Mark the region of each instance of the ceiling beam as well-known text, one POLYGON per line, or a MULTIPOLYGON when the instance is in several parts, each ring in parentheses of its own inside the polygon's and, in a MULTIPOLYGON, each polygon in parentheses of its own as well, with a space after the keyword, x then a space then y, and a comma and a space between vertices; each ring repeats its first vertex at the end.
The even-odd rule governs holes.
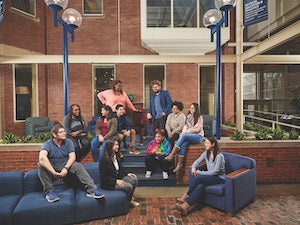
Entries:
POLYGON ((281 44, 286 42, 291 39, 297 37, 295 36, 299 36, 300 25, 300 21, 298 21, 293 24, 283 29, 277 33, 268 38, 261 42, 257 45, 244 52, 242 55, 242 60, 245 62, 255 56, 260 55, 269 50, 281 44))

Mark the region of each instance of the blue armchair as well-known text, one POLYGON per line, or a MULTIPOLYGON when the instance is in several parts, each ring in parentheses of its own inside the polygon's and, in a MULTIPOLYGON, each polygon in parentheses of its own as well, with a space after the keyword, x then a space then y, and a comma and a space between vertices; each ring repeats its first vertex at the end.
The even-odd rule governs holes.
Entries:
POLYGON ((256 161, 253 159, 248 157, 230 153, 222 152, 225 158, 226 176, 224 184, 211 185, 206 187, 205 192, 205 200, 206 204, 216 208, 233 214, 234 215, 245 206, 249 204, 254 201, 256 194, 256 161))
POLYGON ((48 117, 27 117, 25 121, 25 136, 27 136, 29 135, 37 137, 40 133, 49 132, 54 125, 54 123, 50 122, 48 117))

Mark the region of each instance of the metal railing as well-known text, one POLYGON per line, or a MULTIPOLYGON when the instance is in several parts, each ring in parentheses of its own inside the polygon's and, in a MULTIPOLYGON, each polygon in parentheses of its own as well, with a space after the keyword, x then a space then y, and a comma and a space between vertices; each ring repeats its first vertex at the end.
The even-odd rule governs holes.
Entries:
POLYGON ((299 131, 300 131, 300 118, 299 116, 276 113, 275 113, 263 111, 249 110, 244 110, 244 121, 250 121, 250 122, 262 125, 266 125, 271 124, 272 129, 275 129, 277 124, 278 125, 292 129, 294 129, 293 128, 299 131))

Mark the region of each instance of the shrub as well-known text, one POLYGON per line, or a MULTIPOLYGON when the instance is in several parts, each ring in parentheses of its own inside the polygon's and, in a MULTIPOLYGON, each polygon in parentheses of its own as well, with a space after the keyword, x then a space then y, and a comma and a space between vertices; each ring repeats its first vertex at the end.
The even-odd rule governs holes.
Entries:
POLYGON ((275 140, 282 140, 284 135, 284 133, 280 126, 281 125, 277 125, 275 129, 273 130, 272 135, 272 139, 275 140))
POLYGON ((239 130, 235 130, 232 136, 231 137, 232 140, 244 140, 245 139, 245 135, 241 132, 239 130))
POLYGON ((269 134, 270 133, 266 132, 266 130, 259 130, 255 135, 256 140, 270 140, 271 138, 270 139, 269 134))
POLYGON ((299 135, 297 131, 294 129, 292 129, 289 133, 288 139, 291 140, 298 140, 299 135))
POLYGON ((43 132, 45 133, 40 133, 37 138, 36 142, 38 142, 42 143, 50 139, 51 137, 50 132, 43 132))
POLYGON ((226 126, 235 127, 236 127, 236 124, 230 121, 226 121, 225 124, 226 126))
POLYGON ((3 143, 6 144, 12 143, 16 143, 18 142, 20 138, 17 136, 11 133, 7 132, 5 132, 3 138, 3 143))

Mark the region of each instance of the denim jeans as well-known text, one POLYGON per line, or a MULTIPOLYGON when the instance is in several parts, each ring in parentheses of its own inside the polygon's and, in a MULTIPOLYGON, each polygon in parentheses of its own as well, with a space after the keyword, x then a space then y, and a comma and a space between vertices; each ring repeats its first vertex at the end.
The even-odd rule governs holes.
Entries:
POLYGON ((91 148, 92 154, 94 161, 94 162, 98 162, 99 160, 99 148, 102 143, 100 142, 99 141, 98 135, 97 137, 93 138, 91 142, 91 148))
POLYGON ((188 133, 181 136, 180 136, 175 145, 176 146, 180 148, 179 154, 177 154, 181 157, 184 157, 186 151, 187 145, 192 144, 197 144, 201 142, 203 138, 203 136, 198 134, 192 133, 188 133))
POLYGON ((203 193, 205 189, 205 187, 211 185, 215 184, 224 183, 225 181, 218 176, 212 175, 201 175, 201 174, 194 176, 193 175, 191 172, 191 168, 189 168, 189 189, 187 193, 189 197, 188 196, 187 203, 190 205, 192 205, 198 202, 203 201, 203 193))

